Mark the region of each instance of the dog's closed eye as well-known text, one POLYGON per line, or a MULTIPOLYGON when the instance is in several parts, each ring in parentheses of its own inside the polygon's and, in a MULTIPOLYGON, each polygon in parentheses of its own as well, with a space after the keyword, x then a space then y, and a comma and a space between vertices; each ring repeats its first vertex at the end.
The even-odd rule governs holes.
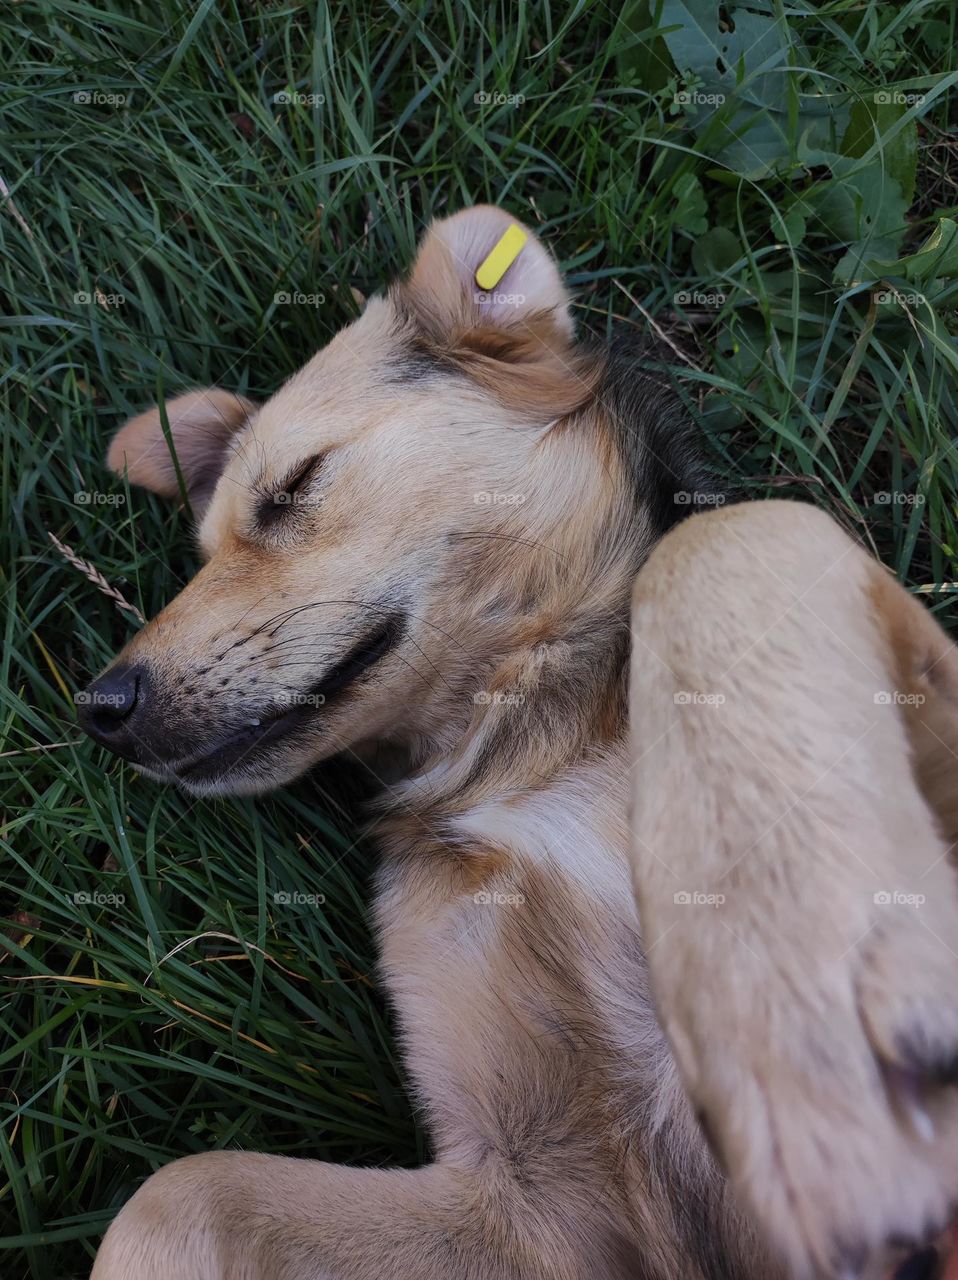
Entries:
POLYGON ((260 497, 256 514, 257 523, 262 527, 268 527, 286 515, 291 508, 307 505, 315 505, 318 500, 308 493, 309 484, 318 476, 328 454, 324 452, 307 458, 289 471, 281 483, 275 487, 270 486, 260 497))

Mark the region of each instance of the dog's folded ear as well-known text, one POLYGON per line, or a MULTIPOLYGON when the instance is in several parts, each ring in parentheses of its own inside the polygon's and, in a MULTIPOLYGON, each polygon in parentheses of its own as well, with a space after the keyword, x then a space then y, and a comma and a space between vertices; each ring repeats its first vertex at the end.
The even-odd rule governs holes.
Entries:
POLYGON ((433 223, 424 237, 409 278, 391 293, 399 312, 415 326, 421 346, 480 383, 506 403, 522 411, 556 417, 582 405, 595 389, 586 364, 575 348, 569 297, 553 257, 532 232, 502 209, 482 204, 433 223))
POLYGON ((216 388, 207 388, 189 392, 165 403, 170 436, 176 456, 175 463, 163 426, 159 408, 155 407, 127 421, 111 442, 107 456, 108 465, 115 473, 127 475, 131 483, 144 487, 165 497, 174 498, 180 493, 176 463, 179 467, 194 514, 199 518, 208 504, 229 454, 230 439, 247 423, 257 406, 244 397, 216 388))

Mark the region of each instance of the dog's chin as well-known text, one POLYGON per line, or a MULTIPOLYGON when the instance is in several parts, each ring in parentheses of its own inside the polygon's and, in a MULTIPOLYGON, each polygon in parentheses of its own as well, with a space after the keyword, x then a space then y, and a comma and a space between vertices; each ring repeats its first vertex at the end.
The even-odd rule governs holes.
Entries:
POLYGON ((211 772, 196 776, 182 775, 172 770, 162 772, 141 767, 141 772, 153 781, 173 785, 190 795, 198 797, 232 797, 265 795, 295 781, 324 757, 297 762, 268 760, 256 765, 229 769, 220 774, 211 772))
POLYGON ((301 723, 290 729, 288 738, 270 733, 268 744, 245 746, 246 734, 237 734, 201 756, 171 764, 138 765, 140 772, 153 781, 174 785, 195 797, 261 795, 293 782, 315 765, 335 752, 335 744, 324 744, 324 734, 318 729, 311 735, 301 723))

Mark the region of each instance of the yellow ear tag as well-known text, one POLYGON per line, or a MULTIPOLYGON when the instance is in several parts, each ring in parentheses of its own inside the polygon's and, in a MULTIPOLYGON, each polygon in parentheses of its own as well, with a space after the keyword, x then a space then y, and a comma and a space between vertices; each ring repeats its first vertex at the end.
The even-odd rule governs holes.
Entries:
POLYGON ((508 269, 514 262, 528 238, 527 233, 517 224, 511 224, 476 271, 475 280, 482 290, 489 290, 499 284, 508 269))

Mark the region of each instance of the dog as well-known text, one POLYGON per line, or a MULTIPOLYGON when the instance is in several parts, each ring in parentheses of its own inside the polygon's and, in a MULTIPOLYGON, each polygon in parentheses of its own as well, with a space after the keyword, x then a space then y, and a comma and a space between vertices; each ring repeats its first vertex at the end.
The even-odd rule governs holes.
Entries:
POLYGON ((80 716, 87 733, 149 777, 201 796, 267 792, 332 756, 351 755, 373 770, 386 752, 395 771, 381 787, 375 916, 382 970, 435 1161, 421 1170, 362 1169, 231 1150, 186 1157, 149 1177, 110 1226, 95 1262, 93 1280, 746 1280, 882 1274, 904 1258, 930 1276, 934 1253, 913 1255, 949 1223, 957 1189, 958 908, 952 859, 958 835, 958 657, 934 618, 824 513, 799 502, 726 503, 701 460, 694 425, 627 344, 598 349, 575 339, 568 294, 551 254, 530 230, 494 289, 478 288, 476 274, 516 224, 503 210, 479 205, 431 225, 411 269, 262 406, 220 389, 193 391, 128 421, 109 446, 109 467, 157 494, 189 498, 205 563, 197 575, 92 684, 80 716))

